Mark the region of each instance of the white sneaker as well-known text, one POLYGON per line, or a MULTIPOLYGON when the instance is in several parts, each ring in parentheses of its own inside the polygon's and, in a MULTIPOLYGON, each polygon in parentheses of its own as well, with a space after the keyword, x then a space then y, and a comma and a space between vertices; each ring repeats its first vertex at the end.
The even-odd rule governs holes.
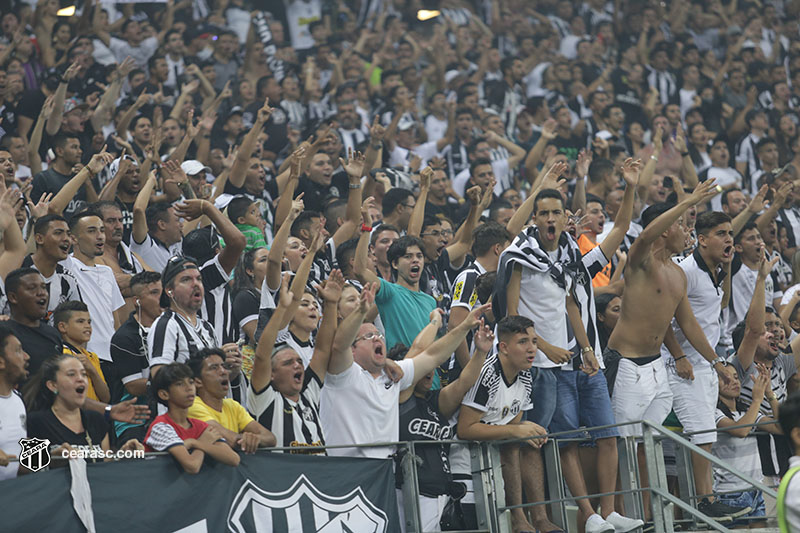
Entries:
POLYGON ((585 533, 615 533, 616 529, 614 525, 603 519, 600 515, 595 513, 588 518, 585 525, 585 533))
POLYGON ((632 531, 638 528, 643 527, 644 523, 642 520, 629 518, 623 516, 616 512, 614 512, 605 518, 605 521, 613 525, 615 529, 615 533, 624 533, 632 531))

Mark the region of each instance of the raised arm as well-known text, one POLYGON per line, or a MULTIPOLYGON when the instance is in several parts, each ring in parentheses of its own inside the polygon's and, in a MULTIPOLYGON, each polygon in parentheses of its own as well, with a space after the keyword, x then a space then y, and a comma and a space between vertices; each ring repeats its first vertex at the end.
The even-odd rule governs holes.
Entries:
POLYGON ((259 339, 256 347, 251 378, 251 385, 254 391, 261 391, 271 382, 272 360, 272 353, 284 318, 295 296, 289 291, 289 276, 285 275, 281 284, 280 296, 275 310, 272 314, 259 339))
MULTIPOLYGON (((0 255, 0 278, 5 279, 8 274, 21 266, 27 252, 27 247, 18 224, 14 215, 19 202, 25 202, 25 198, 20 194, 19 189, 8 188, 0 196, 0 229, 2 233, 4 250, 0 255)), ((44 200, 46 195, 41 196, 44 200)))
POLYGON ((317 285, 317 291, 323 300, 322 321, 315 339, 314 351, 309 366, 321 380, 324 380, 331 354, 333 342, 338 322, 338 304, 345 282, 344 278, 340 270, 334 269, 322 285, 317 285))
POLYGON ((519 234, 530 219, 533 212, 535 199, 538 193, 542 190, 548 188, 553 188, 558 189, 566 182, 559 177, 569 168, 567 164, 563 162, 554 162, 546 173, 544 177, 530 194, 508 222, 506 228, 514 238, 519 234))
POLYGON ((306 256, 302 261, 291 283, 290 290, 294 294, 294 299, 292 305, 281 323, 281 328, 285 327, 290 323, 298 309, 307 284, 312 264, 316 254, 324 244, 322 237, 322 225, 316 231, 310 248, 306 256))
POLYGON ((210 219, 225 242, 225 246, 219 254, 219 263, 228 275, 232 272, 238 260, 246 245, 246 239, 242 233, 229 218, 217 209, 214 204, 206 200, 187 200, 180 204, 175 205, 175 213, 189 221, 194 220, 204 215, 210 219))
POLYGON ((455 127, 456 121, 455 117, 456 103, 455 101, 447 102, 447 114, 448 124, 444 134, 436 143, 436 148, 437 152, 441 152, 447 146, 453 143, 455 139, 455 127))
POLYGON ((694 191, 674 207, 659 216, 647 225, 631 247, 628 256, 628 265, 636 268, 640 267, 648 256, 652 244, 680 218, 690 207, 709 200, 718 193, 715 187, 715 179, 709 179, 697 185, 694 191))
POLYGON ((61 127, 62 123, 64 106, 66 95, 67 87, 70 81, 77 75, 81 68, 80 64, 74 62, 67 69, 62 77, 57 89, 54 94, 54 104, 52 113, 48 119, 46 124, 45 131, 52 136, 57 134, 61 127))
POLYGON ((360 152, 351 152, 347 160, 339 158, 340 163, 348 175, 349 185, 348 196, 346 208, 346 217, 344 221, 332 236, 333 242, 337 247, 342 243, 353 238, 356 229, 361 221, 361 214, 360 214, 362 202, 361 187, 361 178, 364 170, 365 156, 360 152))
POLYGON ((748 370, 753 363, 759 340, 765 330, 766 311, 765 306, 765 281, 774 265, 778 260, 777 256, 771 261, 767 261, 765 256, 762 256, 759 266, 759 270, 753 294, 745 320, 745 333, 736 355, 743 369, 748 370))
POLYGON ((420 191, 408 222, 407 231, 407 235, 419 237, 421 232, 424 219, 424 214, 433 173, 433 169, 428 165, 420 171, 419 177, 420 191))
POLYGON ((481 316, 491 308, 491 304, 488 303, 474 309, 462 323, 435 342, 423 352, 413 358, 414 366, 414 383, 412 387, 426 375, 446 361, 455 350, 471 329, 481 323, 481 316))
POLYGON ((638 191, 640 198, 647 199, 648 189, 655 174, 656 167, 663 148, 663 129, 659 124, 656 128, 652 138, 653 149, 651 155, 646 161, 639 180, 638 191))
POLYGON ((367 283, 363 288, 360 297, 359 307, 355 310, 342 321, 337 330, 334 339, 330 358, 327 369, 327 373, 335 375, 342 373, 351 367, 354 362, 352 351, 352 347, 358 334, 358 331, 374 301, 374 297, 376 289, 375 284, 367 283))
POLYGON ((633 213, 635 194, 639 179, 642 166, 641 160, 634 161, 631 157, 623 163, 622 172, 626 185, 622 201, 615 220, 613 229, 599 245, 607 258, 611 259, 616 251, 622 243, 629 228, 633 213))
POLYGON ((473 231, 477 226, 482 213, 488 208, 492 201, 493 195, 494 179, 481 194, 477 186, 473 187, 465 192, 471 204, 469 213, 465 221, 456 233, 456 240, 446 248, 450 262, 454 267, 459 268, 463 265, 465 259, 472 246, 473 240, 473 231))
POLYGON ((242 187, 245 181, 246 173, 250 158, 254 150, 258 136, 274 110, 269 105, 269 99, 267 98, 264 104, 257 114, 255 122, 252 127, 245 136, 240 147, 230 173, 229 181, 234 186, 238 188, 242 187))
MULTIPOLYGON (((379 290, 380 278, 368 266, 368 252, 370 237, 370 232, 365 231, 362 227, 354 258, 354 273, 356 277, 360 282, 365 284, 370 283, 377 283, 376 294, 379 290)), ((370 223, 369 215, 365 209, 362 213, 362 223, 366 225, 370 223)))
POLYGON ((146 210, 157 181, 155 172, 151 172, 147 180, 137 195, 133 208, 133 219, 132 236, 133 242, 140 244, 144 243, 148 233, 148 229, 146 217, 146 210))
POLYGON ((302 194, 296 199, 291 201, 292 205, 288 215, 284 223, 280 227, 274 237, 272 245, 269 251, 268 258, 267 270, 265 279, 267 284, 268 289, 274 290, 278 288, 280 282, 285 248, 289 237, 292 224, 303 210, 304 206, 302 194))
POLYGON ((476 382, 479 376, 487 355, 491 351, 494 340, 493 330, 482 320, 474 335, 475 350, 456 381, 450 383, 441 390, 439 398, 439 411, 448 418, 454 414, 460 406, 464 396, 476 382))
POLYGON ((114 156, 106 151, 106 147, 104 145, 101 152, 93 155, 89 163, 84 167, 62 187, 50 203, 49 212, 55 214, 61 214, 66 207, 82 186, 84 186, 89 178, 95 176, 114 160, 114 156))
POLYGON ((507 139, 499 135, 492 131, 488 131, 486 135, 488 143, 495 142, 508 150, 510 154, 508 160, 509 171, 513 171, 522 161, 526 155, 526 150, 507 139))

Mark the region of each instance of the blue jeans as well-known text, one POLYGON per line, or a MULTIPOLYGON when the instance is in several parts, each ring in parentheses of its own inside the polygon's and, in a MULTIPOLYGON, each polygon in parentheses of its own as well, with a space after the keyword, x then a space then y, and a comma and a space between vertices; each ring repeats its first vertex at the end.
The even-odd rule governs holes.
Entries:
POLYGON ((533 408, 525 413, 525 419, 535 423, 548 430, 556 408, 557 397, 557 375, 561 373, 560 368, 547 368, 531 367, 532 387, 531 399, 533 404, 533 408))
MULTIPOLYGON (((765 504, 761 490, 755 490, 753 491, 746 491, 735 493, 717 495, 716 498, 721 502, 730 506, 740 508, 751 507, 752 511, 741 518, 754 517, 765 517, 765 504)), ((736 520, 731 525, 733 526, 750 524, 751 520, 736 520)))
MULTIPOLYGON (((581 427, 589 427, 611 425, 616 424, 612 409, 605 376, 599 372, 591 377, 581 371, 560 371, 557 376, 557 406, 549 430, 554 433, 575 430, 581 427)), ((597 430, 588 431, 593 440, 620 436, 616 427, 597 430)), ((582 432, 571 433, 557 438, 580 438, 586 435, 582 432)), ((563 446, 570 442, 559 442, 563 446)))

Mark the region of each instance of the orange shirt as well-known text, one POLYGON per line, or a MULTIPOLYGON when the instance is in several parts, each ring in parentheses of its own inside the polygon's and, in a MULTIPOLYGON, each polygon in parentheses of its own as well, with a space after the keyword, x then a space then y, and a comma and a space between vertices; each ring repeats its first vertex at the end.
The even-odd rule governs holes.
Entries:
MULTIPOLYGON (((603 269, 594 276, 592 283, 594 288, 607 286, 610 282, 612 264, 609 262, 603 269)), ((581 234, 577 241, 582 255, 584 255, 599 245, 594 243, 588 238, 586 234, 581 234)))

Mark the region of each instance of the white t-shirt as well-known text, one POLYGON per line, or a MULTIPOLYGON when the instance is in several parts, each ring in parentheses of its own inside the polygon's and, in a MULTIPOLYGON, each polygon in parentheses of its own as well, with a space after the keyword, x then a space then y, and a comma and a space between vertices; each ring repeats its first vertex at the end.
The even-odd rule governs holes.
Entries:
POLYGON ((132 233, 131 238, 130 249, 141 257, 144 262, 157 272, 162 272, 170 257, 181 254, 181 242, 176 243, 168 247, 156 240, 148 233, 145 239, 142 243, 136 243, 132 233))
MULTIPOLYGON (((494 194, 500 196, 504 190, 511 188, 510 177, 510 171, 507 159, 499 159, 491 162, 494 176, 497 181, 494 188, 494 194)), ((466 186, 470 177, 470 170, 469 167, 457 174, 453 181, 453 190, 461 196, 465 197, 466 186)))
POLYGON ((429 160, 441 154, 437 150, 435 141, 430 141, 414 147, 410 150, 403 148, 396 144, 394 149, 390 153, 389 166, 394 167, 403 167, 410 162, 413 155, 417 155, 421 159, 420 168, 424 168, 429 160))
POLYGON ((297 50, 304 50, 314 46, 314 41, 310 33, 309 27, 310 23, 317 20, 321 20, 321 0, 284 0, 284 2, 291 40, 292 46, 297 50))
POLYGON ((440 119, 431 114, 430 114, 424 119, 425 128, 429 142, 435 142, 442 138, 447 130, 448 124, 447 119, 440 119))
POLYGON ((112 269, 104 265, 87 266, 72 255, 60 263, 71 271, 76 277, 83 301, 87 306, 92 319, 92 334, 87 346, 88 351, 96 352, 100 360, 111 362, 110 345, 111 339, 115 332, 113 312, 125 305, 124 299, 119 289, 112 269))
MULTIPOLYGON (((724 187, 731 185, 735 185, 742 190, 744 185, 744 181, 740 173, 735 169, 730 167, 726 168, 711 166, 705 171, 706 179, 714 178, 716 185, 724 187)), ((722 203, 721 205, 722 192, 711 198, 711 203, 713 211, 722 211, 722 203)))
MULTIPOLYGON (((519 314, 533 320, 538 337, 550 344, 564 349, 568 349, 568 339, 566 301, 566 291, 570 290, 572 284, 570 276, 565 277, 567 284, 566 288, 559 287, 550 274, 537 272, 529 268, 523 268, 521 272, 520 293, 518 308, 519 314)), ((533 365, 540 368, 552 368, 565 365, 558 365, 553 362, 539 349, 533 365)))
MULTIPOLYGON (((26 412, 24 404, 19 394, 13 390, 9 396, 0 396, 0 448, 5 454, 19 457, 20 448, 19 439, 27 437, 26 426, 26 412)), ((10 462, 8 466, 0 467, 0 481, 17 477, 19 462, 10 462)))
MULTIPOLYGON (((398 384, 393 382, 383 373, 377 379, 354 362, 348 369, 339 374, 327 373, 320 399, 320 416, 327 445, 360 444, 399 441, 399 393, 414 383, 414 367, 413 360, 402 360, 397 363, 405 374, 398 384)), ((327 453, 332 456, 344 456, 378 458, 386 458, 394 452, 393 447, 367 448, 330 448, 327 453)))
POLYGON ((131 46, 127 41, 114 37, 110 37, 109 48, 114 54, 117 63, 122 63, 127 56, 130 56, 136 63, 138 67, 147 71, 147 65, 149 58, 155 53, 159 45, 157 37, 150 37, 143 39, 138 46, 131 46))

